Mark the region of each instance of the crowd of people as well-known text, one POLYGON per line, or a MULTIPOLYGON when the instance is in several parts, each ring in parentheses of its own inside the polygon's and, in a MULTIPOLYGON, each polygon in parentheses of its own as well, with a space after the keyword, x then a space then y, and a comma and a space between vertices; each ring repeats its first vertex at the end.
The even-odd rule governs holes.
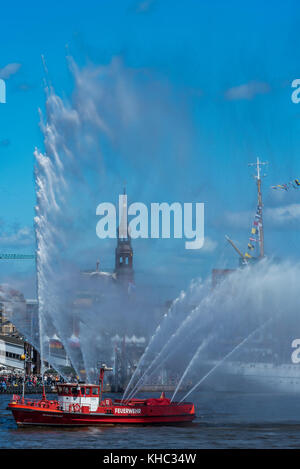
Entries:
MULTIPOLYGON (((38 388, 40 389, 43 384, 49 388, 55 390, 56 383, 61 379, 58 375, 50 374, 44 374, 44 378, 40 375, 34 375, 26 375, 25 380, 25 387, 27 392, 33 391, 38 388)), ((13 392, 15 388, 16 390, 23 386, 24 377, 23 373, 11 372, 4 373, 0 375, 0 392, 13 392)))

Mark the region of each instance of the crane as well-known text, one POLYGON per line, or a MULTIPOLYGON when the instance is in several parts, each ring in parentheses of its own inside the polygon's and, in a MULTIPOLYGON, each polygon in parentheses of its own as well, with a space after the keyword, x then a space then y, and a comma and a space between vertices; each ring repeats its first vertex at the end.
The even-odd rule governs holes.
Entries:
POLYGON ((226 240, 230 243, 233 248, 234 248, 241 258, 245 259, 245 257, 242 253, 237 247, 233 241, 228 237, 230 236, 225 235, 226 240))
POLYGON ((247 264, 248 262, 248 260, 246 258, 238 248, 235 244, 229 237, 230 236, 225 235, 226 240, 227 240, 232 247, 233 247, 240 257, 242 259, 240 259, 242 264, 247 264))
POLYGON ((24 254, 6 253, 0 253, 0 260, 16 260, 35 259, 36 256, 33 254, 24 254))

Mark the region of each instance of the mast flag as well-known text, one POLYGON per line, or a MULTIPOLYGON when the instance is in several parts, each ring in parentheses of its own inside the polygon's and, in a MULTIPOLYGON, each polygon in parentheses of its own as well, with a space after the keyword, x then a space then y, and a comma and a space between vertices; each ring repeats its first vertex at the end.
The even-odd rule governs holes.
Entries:
MULTIPOLYGON (((261 162, 258 156, 256 163, 249 163, 248 166, 256 166, 256 173, 253 177, 256 179, 257 187, 257 198, 258 202, 256 218, 260 221, 254 223, 258 225, 259 243, 259 258, 264 258, 264 241, 263 220, 262 209, 263 207, 261 187, 261 167, 267 165, 269 162, 261 162)), ((265 175, 263 173, 263 178, 265 175)), ((252 232, 254 235, 253 231, 252 232)))

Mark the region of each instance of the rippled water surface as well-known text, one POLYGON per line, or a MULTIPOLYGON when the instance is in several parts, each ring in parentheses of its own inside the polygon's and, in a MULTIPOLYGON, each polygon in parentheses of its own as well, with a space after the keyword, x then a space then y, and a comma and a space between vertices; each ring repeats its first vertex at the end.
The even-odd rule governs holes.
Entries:
POLYGON ((199 392, 194 394, 192 399, 196 406, 197 417, 193 424, 182 426, 119 426, 75 428, 33 427, 17 428, 10 411, 5 409, 11 398, 11 395, 0 395, 0 448, 52 448, 149 448, 296 448, 300 448, 300 399, 298 395, 278 394, 261 394, 199 392))

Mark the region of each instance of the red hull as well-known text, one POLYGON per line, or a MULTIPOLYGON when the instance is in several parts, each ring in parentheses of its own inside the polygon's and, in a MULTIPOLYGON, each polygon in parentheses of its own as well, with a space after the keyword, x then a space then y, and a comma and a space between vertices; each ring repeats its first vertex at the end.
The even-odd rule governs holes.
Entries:
POLYGON ((57 401, 23 402, 21 400, 10 403, 8 407, 12 412, 16 422, 19 425, 36 425, 59 426, 85 426, 123 424, 167 424, 191 422, 195 417, 195 411, 193 403, 172 403, 167 399, 163 402, 158 402, 158 399, 147 399, 138 401, 133 400, 125 405, 117 400, 109 406, 99 406, 96 412, 89 412, 82 408, 78 411, 73 411, 67 412, 59 409, 57 401))

